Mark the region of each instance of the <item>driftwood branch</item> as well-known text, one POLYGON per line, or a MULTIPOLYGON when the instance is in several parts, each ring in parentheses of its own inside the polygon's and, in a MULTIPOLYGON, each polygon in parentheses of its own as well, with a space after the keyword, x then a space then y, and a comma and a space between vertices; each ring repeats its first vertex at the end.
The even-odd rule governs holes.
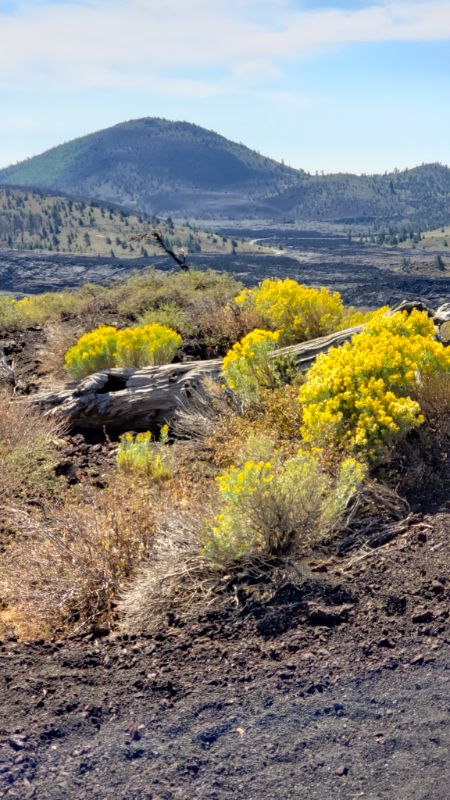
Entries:
MULTIPOLYGON (((60 416, 73 427, 86 428, 105 428, 116 431, 135 430, 146 430, 172 419, 176 411, 189 405, 189 398, 194 395, 205 378, 219 379, 223 362, 219 359, 213 360, 171 364, 156 367, 109 369, 94 374, 75 385, 71 385, 61 391, 39 395, 34 398, 34 403, 47 414, 60 416)), ((273 357, 290 356, 300 370, 307 370, 319 355, 350 340, 363 326, 356 326, 313 340, 279 349, 273 352, 273 357)), ((418 302, 401 305, 406 311, 418 306, 434 317, 434 312, 418 302)))

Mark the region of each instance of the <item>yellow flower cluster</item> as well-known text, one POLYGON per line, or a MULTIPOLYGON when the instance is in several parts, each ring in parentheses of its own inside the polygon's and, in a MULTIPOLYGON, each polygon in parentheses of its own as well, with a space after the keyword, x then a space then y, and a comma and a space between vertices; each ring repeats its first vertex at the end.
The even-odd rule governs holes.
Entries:
POLYGON ((269 387, 274 384, 275 374, 269 355, 276 348, 280 333, 256 329, 245 336, 230 349, 223 360, 222 374, 229 388, 237 394, 245 403, 251 401, 252 397, 256 397, 260 387, 269 387))
POLYGON ((119 330, 111 326, 104 326, 83 335, 76 344, 67 353, 65 357, 65 366, 73 377, 79 378, 97 371, 112 367, 139 367, 167 363, 171 361, 182 343, 182 339, 180 335, 165 326, 155 323, 144 326, 119 330))
POLYGON ((272 482, 274 475, 274 469, 272 463, 263 461, 255 462, 249 458, 241 467, 232 466, 216 478, 223 507, 223 511, 216 515, 212 529, 206 541, 205 551, 212 557, 218 559, 225 557, 235 558, 244 554, 255 544, 254 533, 246 522, 244 508, 256 490, 260 490, 272 482))
POLYGON ((424 422, 419 403, 411 397, 425 375, 450 372, 450 352, 434 339, 434 326, 425 313, 415 310, 409 315, 404 311, 388 317, 377 315, 351 342, 320 356, 308 372, 306 381, 300 391, 300 400, 303 406, 303 422, 302 433, 305 441, 321 445, 330 445, 350 451, 362 451, 374 458, 382 446, 424 422))
POLYGON ((331 293, 326 288, 318 289, 305 286, 292 279, 265 279, 257 289, 245 289, 234 300, 243 307, 252 309, 258 317, 261 325, 272 330, 279 330, 281 344, 288 344, 298 342, 325 335, 348 325, 357 324, 364 319, 364 315, 352 316, 351 312, 346 311, 338 292, 331 293))
POLYGON ((241 467, 232 466, 224 473, 216 478, 219 488, 220 493, 224 496, 231 494, 238 494, 244 490, 251 493, 261 484, 270 482, 273 476, 273 466, 271 462, 266 462, 262 461, 256 462, 250 459, 245 462, 241 467))
POLYGON ((152 323, 141 327, 129 328, 117 332, 116 366, 135 367, 148 366, 171 362, 182 343, 182 337, 172 329, 158 323, 152 323))
POLYGON ((151 432, 139 433, 135 435, 128 433, 121 436, 116 460, 118 468, 124 472, 129 473, 135 472, 146 475, 156 481, 166 480, 172 476, 172 472, 169 466, 165 448, 168 438, 168 426, 166 425, 161 429, 159 442, 153 443, 151 432))

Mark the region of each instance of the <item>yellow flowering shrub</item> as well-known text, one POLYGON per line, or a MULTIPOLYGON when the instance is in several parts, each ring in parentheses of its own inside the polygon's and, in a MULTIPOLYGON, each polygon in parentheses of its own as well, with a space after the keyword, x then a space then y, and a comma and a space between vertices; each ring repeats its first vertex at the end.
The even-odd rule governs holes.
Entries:
POLYGON ((276 361, 270 358, 270 354, 277 346, 280 333, 256 329, 245 336, 230 349, 223 360, 222 373, 227 385, 240 399, 245 405, 249 405, 257 401, 261 388, 269 388, 277 385, 277 366, 276 361))
POLYGON ((81 336, 76 345, 69 349, 65 357, 65 366, 68 371, 73 377, 78 378, 83 377, 87 375, 115 365, 115 357, 117 334, 117 328, 110 326, 103 326, 81 336))
POLYGON ((346 451, 362 452, 374 459, 383 447, 423 422, 421 408, 414 396, 423 379, 431 375, 450 373, 450 351, 434 339, 434 325, 425 313, 415 310, 409 315, 405 312, 399 312, 391 316, 377 316, 351 341, 320 356, 308 372, 306 380, 300 391, 300 400, 303 406, 303 422, 302 433, 305 441, 317 445, 330 445, 346 451))
POLYGON ((116 366, 137 367, 157 365, 171 362, 182 343, 182 337, 171 329, 158 323, 153 323, 138 327, 125 329, 117 332, 116 366))
POLYGON ((262 327, 280 331, 280 343, 284 345, 296 343, 325 335, 344 327, 358 324, 366 320, 367 316, 362 313, 355 313, 353 309, 346 310, 338 292, 330 292, 324 288, 318 289, 305 286, 292 279, 266 279, 256 289, 245 289, 234 299, 240 306, 254 310, 262 327))
POLYGON ((165 480, 172 477, 172 471, 168 463, 166 447, 168 438, 168 427, 166 424, 161 430, 159 442, 153 443, 151 432, 139 433, 135 435, 126 432, 120 439, 116 462, 119 469, 127 474, 136 472, 150 477, 157 482, 165 480))
POLYGON ((156 323, 139 327, 119 330, 111 326, 104 326, 83 335, 78 341, 67 353, 65 357, 65 367, 74 378, 80 378, 97 371, 112 367, 139 367, 167 363, 171 361, 182 343, 182 337, 171 329, 156 323))
MULTIPOLYGON (((272 456, 270 460, 249 458, 240 466, 232 466, 216 478, 222 507, 205 534, 205 554, 218 564, 244 556, 252 552, 264 555, 276 555, 297 548, 301 551, 311 539, 323 536, 336 524, 351 497, 363 479, 365 472, 364 467, 351 457, 341 464, 335 477, 330 476, 322 467, 320 452, 308 452, 301 450, 293 457, 285 461, 272 445, 272 456)), ((262 453, 267 457, 268 453, 263 448, 262 453)))

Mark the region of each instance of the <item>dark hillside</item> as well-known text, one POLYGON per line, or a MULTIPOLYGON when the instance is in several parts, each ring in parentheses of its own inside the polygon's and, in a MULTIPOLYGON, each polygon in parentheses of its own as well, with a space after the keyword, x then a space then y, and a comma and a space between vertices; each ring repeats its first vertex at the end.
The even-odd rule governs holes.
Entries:
POLYGON ((219 135, 188 123, 149 118, 124 123, 70 142, 20 164, 0 172, 0 180, 15 185, 33 185, 120 203, 152 211, 157 207, 191 207, 190 194, 195 193, 196 202, 206 207, 213 202, 215 193, 234 193, 237 200, 254 188, 261 197, 268 188, 280 187, 298 180, 298 173, 239 144, 231 142, 219 135))
POLYGON ((213 132, 186 122, 172 122, 152 117, 123 123, 59 146, 26 161, 0 171, 0 183, 21 186, 32 186, 120 205, 143 212, 174 215, 181 217, 237 220, 254 218, 278 221, 290 219, 300 222, 324 222, 336 225, 356 225, 370 227, 412 225, 423 229, 437 227, 450 222, 450 169, 437 163, 382 175, 313 175, 288 167, 213 132))

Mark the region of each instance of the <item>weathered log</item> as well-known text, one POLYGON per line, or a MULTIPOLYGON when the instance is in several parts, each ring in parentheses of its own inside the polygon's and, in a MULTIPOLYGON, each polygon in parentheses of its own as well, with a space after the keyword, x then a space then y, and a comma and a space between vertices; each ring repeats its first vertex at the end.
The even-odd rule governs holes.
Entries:
MULTIPOLYGON (((207 377, 215 379, 219 378, 222 365, 222 359, 216 359, 134 369, 130 368, 112 368, 94 374, 62 391, 35 396, 34 401, 46 414, 61 416, 73 427, 86 428, 105 428, 116 430, 145 430, 171 419, 176 410, 188 402, 190 393, 207 377)), ((299 369, 306 369, 319 354, 348 340, 362 328, 357 326, 315 340, 275 350, 273 356, 288 355, 294 359, 299 369)))
MULTIPOLYGON (((104 428, 115 431, 136 430, 147 430, 172 419, 177 410, 188 405, 190 395, 194 394, 204 378, 218 379, 220 375, 222 363, 221 359, 172 364, 137 369, 127 368, 111 368, 92 375, 75 385, 70 385, 62 391, 38 395, 34 399, 34 403, 47 414, 60 416, 73 427, 84 429, 88 428, 104 428)), ((331 347, 339 346, 361 330, 363 326, 356 326, 314 340, 278 349, 272 353, 273 357, 290 356, 301 371, 307 369, 321 353, 327 352, 331 347)), ((434 313, 419 301, 402 305, 410 311, 414 307, 418 307, 434 317, 434 313)))

